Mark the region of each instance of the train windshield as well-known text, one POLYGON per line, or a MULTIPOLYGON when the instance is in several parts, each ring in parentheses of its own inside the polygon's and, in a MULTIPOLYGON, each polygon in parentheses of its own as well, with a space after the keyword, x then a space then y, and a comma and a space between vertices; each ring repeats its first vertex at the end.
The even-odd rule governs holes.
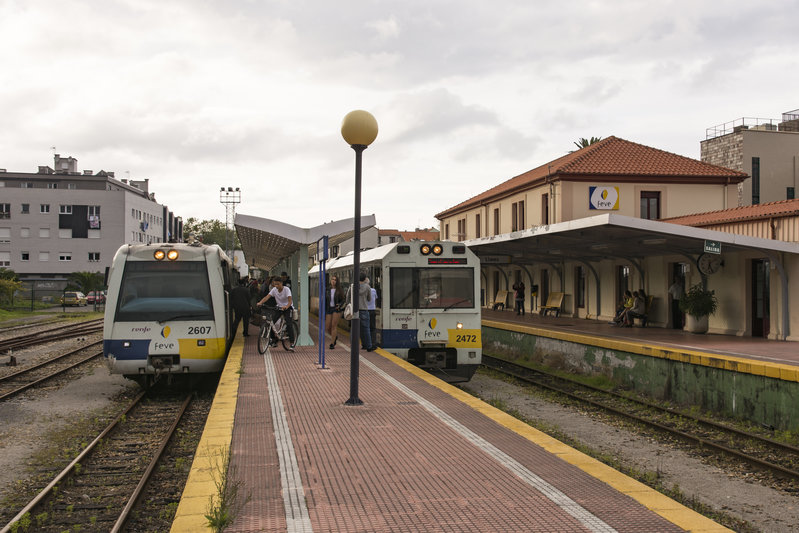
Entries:
POLYGON ((122 277, 115 319, 120 322, 186 320, 213 320, 213 314, 207 268, 205 262, 172 262, 128 261, 122 277))
POLYGON ((474 283, 474 268, 413 268, 397 267, 390 270, 390 307, 394 309, 463 308, 474 308, 475 304, 474 283))

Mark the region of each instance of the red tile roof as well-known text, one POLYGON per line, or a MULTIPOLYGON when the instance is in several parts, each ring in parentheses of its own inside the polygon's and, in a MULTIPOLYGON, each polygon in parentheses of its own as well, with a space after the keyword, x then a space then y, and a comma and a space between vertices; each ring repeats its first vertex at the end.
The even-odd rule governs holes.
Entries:
POLYGON ((487 202, 545 183, 547 179, 570 181, 659 181, 669 183, 738 183, 746 178, 747 174, 625 140, 614 136, 610 136, 586 147, 561 157, 510 179, 436 215, 440 219, 487 202))
POLYGON ((440 231, 431 231, 414 231, 400 232, 405 242, 409 242, 415 240, 427 241, 438 240, 440 237, 440 231))
POLYGON ((739 207, 663 219, 660 221, 683 225, 698 227, 743 221, 793 216, 799 215, 799 199, 793 199, 739 207))

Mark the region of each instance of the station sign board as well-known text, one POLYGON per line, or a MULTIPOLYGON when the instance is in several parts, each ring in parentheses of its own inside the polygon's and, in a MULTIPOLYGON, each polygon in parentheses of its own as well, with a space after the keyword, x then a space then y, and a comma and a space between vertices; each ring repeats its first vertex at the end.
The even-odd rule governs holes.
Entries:
POLYGON ((480 260, 481 264, 509 264, 511 261, 511 255, 486 255, 484 256, 480 256, 480 260))
POLYGON ((714 254, 721 254, 721 242, 717 241, 705 240, 704 243, 704 252, 714 254))

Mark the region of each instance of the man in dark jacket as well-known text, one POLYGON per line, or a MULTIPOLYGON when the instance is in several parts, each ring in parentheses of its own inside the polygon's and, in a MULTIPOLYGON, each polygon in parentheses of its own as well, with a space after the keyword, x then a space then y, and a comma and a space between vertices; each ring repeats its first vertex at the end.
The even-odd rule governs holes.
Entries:
POLYGON ((251 311, 250 294, 246 278, 240 280, 238 286, 232 289, 230 295, 231 303, 234 313, 235 318, 232 327, 232 337, 234 337, 240 321, 243 321, 243 336, 247 338, 251 311))

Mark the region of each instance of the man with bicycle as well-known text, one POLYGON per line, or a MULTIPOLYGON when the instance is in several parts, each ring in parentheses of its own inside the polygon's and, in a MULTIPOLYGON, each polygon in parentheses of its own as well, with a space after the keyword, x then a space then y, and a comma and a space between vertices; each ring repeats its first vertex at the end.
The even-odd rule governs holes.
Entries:
MULTIPOLYGON (((278 317, 282 316, 286 325, 291 324, 292 318, 292 306, 293 302, 290 288, 283 286, 283 277, 275 277, 273 281, 274 285, 268 294, 256 304, 260 307, 271 298, 275 298, 276 306, 272 320, 277 321, 278 317)), ((287 327, 289 337, 291 346, 293 346, 295 341, 294 336, 294 328, 287 327)), ((290 347, 288 351, 294 351, 294 347, 290 347)), ((277 342, 277 339, 272 339, 272 342, 277 342)))

